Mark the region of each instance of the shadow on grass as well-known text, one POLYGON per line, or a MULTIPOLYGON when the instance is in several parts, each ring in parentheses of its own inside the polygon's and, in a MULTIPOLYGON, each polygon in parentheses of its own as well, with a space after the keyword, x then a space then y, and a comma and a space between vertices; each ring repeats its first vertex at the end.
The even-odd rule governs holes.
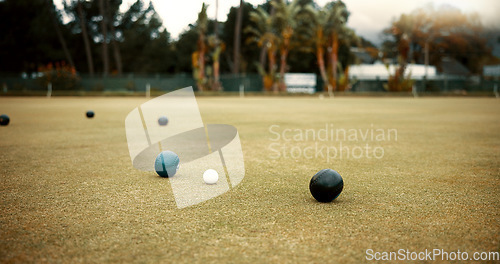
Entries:
POLYGON ((323 203, 325 202, 320 202, 315 199, 312 196, 308 198, 308 201, 312 203, 326 205, 341 205, 339 204, 349 203, 349 201, 344 198, 341 198, 340 196, 331 202, 323 203))

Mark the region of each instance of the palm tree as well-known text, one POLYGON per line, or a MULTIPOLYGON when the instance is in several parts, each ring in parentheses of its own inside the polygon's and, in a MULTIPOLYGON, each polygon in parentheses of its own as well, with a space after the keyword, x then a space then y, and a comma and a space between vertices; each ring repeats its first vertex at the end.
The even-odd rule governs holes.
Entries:
POLYGON ((212 54, 213 66, 213 81, 211 85, 212 90, 217 91, 221 90, 222 89, 220 81, 219 72, 220 74, 220 54, 223 50, 223 46, 218 36, 218 22, 217 18, 218 14, 218 0, 215 0, 216 3, 214 27, 214 35, 209 38, 209 45, 213 50, 212 54))
POLYGON ((284 81, 284 76, 286 71, 288 54, 292 47, 292 38, 296 24, 295 20, 296 16, 301 9, 299 4, 299 0, 295 0, 291 3, 281 0, 271 2, 274 13, 271 15, 261 8, 257 8, 257 10, 250 13, 250 19, 257 25, 254 27, 247 27, 247 32, 253 33, 254 38, 249 40, 258 43, 259 47, 263 47, 267 48, 268 65, 268 73, 261 67, 260 71, 264 77, 264 87, 269 90, 271 86, 274 92, 283 91, 287 90, 284 81), (276 81, 276 53, 279 49, 280 59, 278 81, 276 81))
POLYGON ((240 0, 240 4, 238 9, 236 23, 235 25, 234 46, 233 54, 234 62, 232 70, 233 75, 234 74, 238 74, 239 72, 240 57, 241 37, 241 33, 242 21, 244 2, 243 0, 240 0))
POLYGON ((280 60, 279 83, 279 91, 286 91, 286 86, 284 82, 284 75, 286 71, 288 54, 292 46, 291 40, 296 26, 296 17, 301 8, 298 0, 294 0, 293 2, 289 4, 283 0, 278 0, 271 3, 275 9, 275 13, 273 17, 273 24, 279 40, 278 45, 280 53, 280 60))
POLYGON ((338 81, 338 77, 337 73, 338 69, 338 57, 339 39, 344 40, 348 39, 352 31, 346 27, 346 23, 349 15, 345 4, 340 0, 336 2, 329 3, 326 7, 328 10, 328 17, 326 21, 325 28, 325 33, 327 34, 328 44, 329 60, 331 73, 332 73, 329 86, 329 93, 332 94, 336 90, 338 81))
POLYGON ((192 60, 194 69, 193 73, 197 82, 198 89, 201 91, 205 90, 206 81, 205 68, 206 38, 208 23, 207 10, 208 6, 203 3, 202 8, 198 15, 198 20, 197 18, 196 26, 198 34, 197 51, 193 53, 192 60))
POLYGON ((276 71, 276 53, 279 39, 273 32, 271 15, 260 7, 250 13, 250 20, 255 23, 255 27, 249 26, 244 30, 253 35, 251 38, 247 39, 247 43, 257 43, 259 47, 265 48, 267 52, 268 68, 266 72, 265 67, 259 64, 258 69, 263 78, 263 83, 266 90, 271 90, 277 91, 277 87, 275 83, 276 71))
POLYGON ((224 43, 215 35, 210 35, 208 38, 208 46, 211 51, 211 56, 213 64, 212 67, 213 76, 213 80, 210 78, 211 79, 210 84, 212 90, 214 91, 218 91, 222 90, 222 86, 220 82, 220 55, 223 51, 225 47, 224 43))
POLYGON ((337 87, 338 77, 337 73, 340 67, 338 60, 338 53, 339 45, 342 44, 349 45, 351 41, 355 36, 354 32, 345 26, 349 13, 345 5, 341 0, 335 2, 331 2, 327 4, 322 8, 318 10, 314 9, 310 4, 303 9, 314 16, 314 25, 311 29, 312 33, 310 34, 314 45, 319 69, 321 77, 329 94, 332 96, 337 87), (328 58, 327 62, 328 66, 327 68, 325 64, 325 50, 327 51, 328 58))
POLYGON ((313 21, 313 22, 310 28, 304 31, 305 37, 308 38, 310 42, 305 45, 307 47, 315 47, 311 49, 307 48, 306 47, 305 51, 314 52, 316 56, 318 66, 323 83, 328 86, 328 91, 332 90, 328 77, 326 70, 324 56, 325 58, 325 48, 327 45, 327 40, 325 34, 325 27, 327 26, 327 22, 330 17, 329 14, 329 10, 328 5, 320 9, 316 9, 310 4, 305 6, 302 11, 309 14, 313 21))

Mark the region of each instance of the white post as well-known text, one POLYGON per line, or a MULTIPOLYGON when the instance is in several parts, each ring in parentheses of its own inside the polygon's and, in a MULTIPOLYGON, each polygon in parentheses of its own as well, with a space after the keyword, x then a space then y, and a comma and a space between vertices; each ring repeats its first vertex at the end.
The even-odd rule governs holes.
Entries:
POLYGON ((151 87, 149 83, 147 83, 146 86, 146 97, 149 98, 150 96, 150 91, 151 87))
POLYGON ((418 97, 416 85, 414 83, 412 86, 412 93, 415 98, 418 97))
POLYGON ((47 98, 50 98, 51 97, 52 89, 52 83, 49 82, 47 88, 47 98))
POLYGON ((244 96, 244 85, 242 84, 240 84, 239 89, 240 98, 243 98, 244 96))
POLYGON ((494 93, 497 99, 498 98, 500 97, 500 96, 498 92, 498 86, 495 82, 494 87, 494 93))

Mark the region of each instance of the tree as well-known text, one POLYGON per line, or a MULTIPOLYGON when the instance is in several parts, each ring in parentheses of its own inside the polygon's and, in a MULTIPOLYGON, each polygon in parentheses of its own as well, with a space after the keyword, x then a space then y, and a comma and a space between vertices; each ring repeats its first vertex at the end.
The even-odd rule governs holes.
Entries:
POLYGON ((118 10, 122 0, 95 0, 91 1, 77 0, 71 0, 63 1, 64 9, 64 17, 69 20, 65 25, 61 22, 62 17, 49 0, 6 0, 0 2, 0 13, 3 21, 0 25, 0 32, 4 38, 0 43, 0 70, 7 71, 24 71, 29 73, 37 71, 41 66, 56 65, 56 63, 69 65, 73 61, 80 72, 101 73, 111 72, 115 73, 128 72, 144 73, 173 72, 176 66, 176 57, 171 44, 170 35, 163 25, 152 4, 146 5, 143 0, 136 0, 129 9, 122 13, 118 10), (110 54, 104 57, 103 44, 107 44, 110 54), (108 63, 103 62, 109 56, 113 57, 108 63), (64 40, 67 52, 63 47, 64 40), (60 28, 60 36, 56 31, 60 28), (104 70, 107 63, 108 69, 104 70), (58 27, 54 28, 56 22, 58 27))
POLYGON ((218 91, 222 88, 219 80, 220 64, 219 62, 221 53, 224 51, 225 47, 224 43, 218 38, 218 22, 215 20, 209 21, 206 12, 208 6, 203 3, 202 8, 198 16, 195 28, 198 34, 197 45, 197 49, 192 54, 193 75, 197 82, 199 91, 208 90, 218 91), (209 35, 209 27, 213 27, 213 32, 209 35), (211 61, 211 66, 208 66, 211 61))
MULTIPOLYGON (((60 16, 52 3, 48 4, 47 0, 5 0, 0 2, 0 17, 2 17, 2 23, 0 23, 0 34, 3 38, 0 42, 0 70, 6 72, 36 72, 39 67, 47 64, 53 61, 61 61, 65 60, 69 63, 72 54, 67 54, 62 47, 61 37, 66 42, 70 39, 71 35, 67 28, 62 24, 60 16), (56 32, 54 23, 56 23, 60 31, 60 36, 56 32)), ((67 45, 68 51, 71 45, 67 45)))
MULTIPOLYGON (((321 77, 330 93, 336 89, 339 81, 338 72, 342 72, 345 81, 348 68, 342 66, 341 60, 346 66, 351 60, 349 47, 357 38, 353 31, 345 25, 347 21, 349 14, 345 5, 341 0, 329 3, 323 8, 319 10, 312 0, 295 0, 290 3, 279 0, 270 2, 274 10, 274 15, 269 14, 262 7, 251 13, 251 19, 256 25, 247 27, 246 31, 254 35, 248 41, 257 43, 261 47, 265 45, 267 50, 269 66, 266 72, 262 66, 259 70, 264 77, 264 85, 267 90, 272 83, 274 91, 278 82, 280 91, 285 91, 284 76, 289 66, 287 60, 290 53, 294 50, 298 52, 315 52, 321 77), (280 57, 278 80, 275 76, 275 51, 279 51, 280 57), (328 69, 325 62, 325 55, 327 55, 328 69), (339 58, 339 51, 343 56, 339 58)), ((302 55, 302 60, 297 63, 303 62, 307 56, 302 55)), ((347 85, 343 84, 342 89, 347 85)))
POLYGON ((101 23, 102 45, 102 49, 103 71, 103 76, 107 76, 109 73, 109 61, 107 39, 108 38, 107 31, 108 26, 107 22, 108 18, 107 13, 105 7, 104 0, 99 0, 99 8, 101 19, 101 23))
POLYGON ((197 49, 192 55, 192 62, 194 70, 193 74, 197 82, 198 90, 202 91, 206 89, 207 81, 205 70, 205 65, 206 41, 206 36, 208 24, 208 19, 206 11, 208 6, 203 3, 201 10, 198 15, 198 18, 196 23, 196 27, 198 35, 197 45, 197 49))
POLYGON ((388 82, 389 90, 394 91, 409 90, 408 84, 411 84, 406 80, 409 79, 409 75, 405 76, 405 72, 408 62, 411 53, 410 48, 412 45, 412 34, 415 27, 415 23, 413 17, 402 14, 400 19, 391 29, 396 39, 397 39, 398 61, 399 66, 394 75, 395 76, 390 76, 388 82))
POLYGON ((330 15, 331 9, 328 5, 323 8, 319 10, 314 9, 311 5, 306 7, 309 12, 313 14, 314 19, 314 23, 312 27, 312 33, 308 34, 313 36, 309 39, 313 40, 313 44, 315 47, 317 62, 320 74, 324 84, 327 85, 327 90, 332 93, 333 88, 330 83, 328 77, 326 70, 324 56, 325 58, 325 48, 327 45, 327 40, 325 34, 325 27, 332 24, 328 22, 332 17, 331 13, 330 15))
POLYGON ((270 15, 260 6, 257 10, 251 13, 251 19, 256 25, 247 27, 247 31, 253 33, 254 37, 248 41, 258 43, 259 47, 265 47, 267 51, 269 66, 267 74, 262 65, 259 70, 264 77, 264 87, 269 90, 272 86, 273 91, 277 92, 278 90, 283 91, 287 90, 284 81, 284 76, 287 69, 287 58, 292 46, 291 41, 296 23, 295 22, 296 16, 301 8, 298 0, 288 3, 283 0, 276 0, 270 3, 273 8, 270 15), (278 50, 280 55, 279 73, 276 79, 276 60, 275 55, 278 50))
MULTIPOLYGON (((332 74, 330 81, 330 84, 334 92, 337 88, 338 84, 338 66, 339 45, 342 44, 338 41, 343 41, 350 42, 349 40, 353 38, 354 34, 352 30, 346 27, 346 25, 349 15, 345 4, 340 0, 336 2, 332 2, 326 5, 329 10, 328 14, 329 18, 328 18, 326 23, 325 32, 328 37, 328 41, 329 45, 328 50, 330 62, 330 70, 332 74)), ((333 91, 329 91, 330 94, 333 91)))
POLYGON ((443 6, 436 10, 431 4, 424 8, 418 9, 409 14, 402 14, 398 19, 393 21, 390 26, 383 31, 386 38, 384 42, 383 49, 386 56, 393 55, 395 50, 399 57, 400 65, 398 69, 398 74, 401 75, 406 64, 412 61, 422 64, 425 60, 425 47, 427 46, 430 64, 436 65, 440 70, 440 62, 443 57, 451 57, 465 65, 472 73, 480 73, 482 69, 482 64, 491 58, 491 51, 488 47, 485 39, 483 35, 484 29, 477 14, 464 14, 458 9, 448 6, 443 6))
POLYGON ((113 51, 113 56, 115 60, 116 70, 117 74, 120 75, 123 73, 122 60, 119 46, 118 41, 118 36, 116 30, 115 22, 118 23, 117 18, 119 10, 119 7, 123 1, 119 0, 106 1, 105 8, 107 12, 107 19, 110 31, 110 38, 111 44, 113 51))
POLYGON ((279 91, 286 91, 286 86, 284 80, 284 76, 286 71, 288 54, 291 50, 292 46, 291 40, 296 26, 296 17, 300 10, 301 10, 301 6, 298 4, 298 0, 288 3, 283 0, 278 0, 272 3, 275 8, 276 13, 273 17, 273 24, 278 35, 278 45, 280 53, 279 87, 279 91))
MULTIPOLYGON (((176 72, 185 73, 191 73, 193 69, 192 59, 192 55, 193 51, 197 49, 197 45, 198 33, 194 25, 190 25, 190 28, 186 31, 182 32, 179 36, 179 39, 175 42, 174 46, 175 62, 176 60, 175 69, 176 72)), ((197 77, 194 74, 193 77, 197 77)))
POLYGON ((60 21, 54 6, 52 0, 46 0, 48 5, 49 5, 48 12, 49 10, 49 15, 52 19, 54 28, 56 32, 58 38, 67 60, 72 68, 76 68, 75 67, 72 57, 69 52, 64 38, 60 29, 60 21))
POLYGON ((224 45, 219 38, 219 34, 218 19, 217 20, 218 12, 218 0, 216 0, 216 8, 214 24, 214 33, 208 40, 209 47, 212 49, 211 55, 213 63, 213 79, 210 85, 212 90, 217 91, 221 90, 222 88, 219 78, 220 72, 220 55, 224 49, 224 45))
POLYGON ((148 73, 153 73, 173 71, 175 64, 175 55, 171 49, 170 40, 170 35, 167 30, 163 27, 162 22, 155 10, 153 3, 151 2, 145 7, 143 0, 136 0, 127 11, 122 14, 116 31, 120 32, 119 43, 120 51, 122 56, 123 68, 123 72, 148 73))
POLYGON ((225 43, 226 51, 221 56, 221 71, 234 73, 235 68, 235 64, 238 64, 238 73, 243 72, 257 72, 257 69, 254 63, 255 58, 258 58, 260 49, 257 45, 241 45, 241 42, 243 42, 252 36, 244 29, 254 23, 250 19, 250 13, 256 9, 249 3, 243 2, 243 6, 239 7, 232 7, 227 15, 227 19, 222 29, 221 40, 225 43), (238 14, 241 9, 241 27, 237 27, 238 14), (237 37, 236 28, 241 28, 239 37, 237 37), (239 44, 239 48, 235 46, 239 44), (236 51, 237 48, 240 51, 236 51))
MULTIPOLYGON (((118 17, 119 7, 122 1, 120 0, 108 0, 104 1, 104 18, 102 13, 101 0, 92 1, 78 0, 72 0, 63 2, 64 8, 66 15, 70 20, 67 25, 71 28, 74 35, 81 35, 86 58, 88 71, 91 76, 93 76, 95 63, 102 65, 101 69, 98 65, 98 70, 104 73, 105 59, 108 58, 108 71, 121 73, 121 55, 119 51, 119 44, 117 38, 116 25, 119 24, 118 17), (102 56, 104 53, 103 44, 110 44, 113 52, 115 65, 113 67, 107 56, 102 56), (104 38, 102 28, 104 19, 106 22, 106 37, 104 38), (98 44, 101 49, 96 49, 98 44), (104 39, 106 43, 102 43, 104 39), (94 57, 93 55, 99 55, 94 57)), ((75 56, 79 56, 80 50, 80 43, 74 47, 75 56)))
POLYGON ((242 20, 244 4, 244 0, 240 0, 240 4, 238 9, 237 18, 235 26, 234 43, 233 57, 234 61, 232 69, 232 73, 235 74, 239 74, 240 58, 241 36, 242 20))
POLYGON ((99 32, 95 27, 99 14, 98 12, 97 1, 72 0, 63 2, 65 15, 69 20, 66 25, 69 29, 71 33, 70 44, 71 52, 75 58, 75 62, 80 72, 87 71, 92 77, 96 71, 95 65, 96 61, 101 61, 93 55, 100 52, 96 50, 94 39, 99 32))
POLYGON ((258 70, 263 78, 263 83, 266 90, 271 90, 277 91, 276 74, 276 53, 278 46, 279 37, 273 32, 273 22, 270 15, 262 7, 258 7, 256 10, 250 13, 250 19, 254 24, 249 26, 244 30, 252 35, 252 37, 247 39, 247 43, 257 43, 260 48, 264 47, 267 52, 268 67, 267 72, 263 65, 259 65, 258 70))
MULTIPOLYGON (((338 72, 342 72, 346 81, 348 67, 342 67, 342 63, 339 63, 339 51, 344 47, 342 54, 344 54, 344 65, 348 65, 349 61, 349 48, 352 42, 358 40, 353 31, 346 26, 349 14, 346 6, 341 0, 334 2, 330 2, 320 9, 315 9, 312 5, 308 5, 305 9, 308 13, 313 14, 314 19, 314 23, 311 28, 311 33, 308 34, 313 43, 315 51, 320 74, 326 89, 331 96, 339 86, 338 72), (325 54, 328 59, 325 64, 325 54)), ((346 85, 344 83, 341 88, 344 89, 346 85)))
POLYGON ((295 72, 317 72, 314 68, 310 67, 316 63, 316 58, 314 55, 314 34, 313 30, 315 23, 315 12, 319 7, 315 4, 313 0, 298 0, 299 10, 295 16, 295 25, 294 33, 291 40, 291 49, 287 59, 288 71, 295 72))
POLYGON ((88 69, 90 76, 93 77, 94 73, 94 69, 93 60, 90 43, 89 40, 89 36, 87 30, 87 25, 82 5, 83 5, 82 0, 77 0, 77 4, 76 2, 77 7, 78 17, 83 39, 87 61, 88 69))

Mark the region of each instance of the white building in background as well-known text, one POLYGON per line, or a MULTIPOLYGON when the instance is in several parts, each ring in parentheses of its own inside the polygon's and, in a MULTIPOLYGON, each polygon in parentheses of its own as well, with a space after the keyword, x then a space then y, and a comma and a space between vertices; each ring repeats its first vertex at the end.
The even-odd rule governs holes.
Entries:
POLYGON ((484 66, 483 69, 483 74, 484 76, 495 77, 500 77, 500 65, 492 65, 488 66, 484 66))
MULTIPOLYGON (((366 80, 373 80, 378 78, 381 80, 387 80, 389 76, 389 72, 393 76, 399 65, 389 65, 388 69, 385 65, 380 63, 376 64, 367 64, 351 65, 349 68, 349 79, 366 80)), ((421 79, 427 75, 427 78, 432 78, 436 77, 437 72, 435 66, 427 66, 419 64, 408 64, 408 65, 405 71, 405 76, 409 73, 411 73, 411 79, 421 79)))

